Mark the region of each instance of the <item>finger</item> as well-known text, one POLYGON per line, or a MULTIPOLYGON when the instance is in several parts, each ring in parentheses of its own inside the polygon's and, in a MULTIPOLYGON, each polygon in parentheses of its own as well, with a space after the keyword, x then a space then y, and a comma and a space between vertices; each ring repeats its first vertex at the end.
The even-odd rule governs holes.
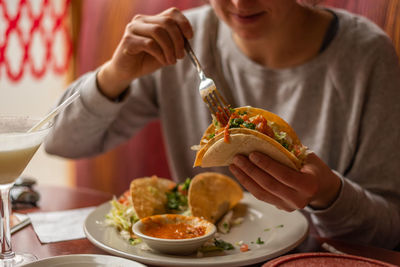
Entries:
POLYGON ((167 65, 167 62, 164 56, 163 52, 158 44, 153 39, 141 36, 130 36, 125 38, 123 46, 124 46, 123 51, 124 54, 129 55, 137 55, 138 53, 143 51, 155 58, 159 63, 163 65, 167 65))
POLYGON ((229 167, 229 168, 232 173, 245 188, 258 199, 265 202, 269 203, 277 207, 286 211, 291 211, 295 210, 294 208, 286 204, 283 200, 267 191, 263 188, 237 166, 233 164, 232 163, 229 167))
POLYGON ((249 160, 258 167, 269 174, 277 179, 282 183, 294 189, 299 190, 297 189, 303 190, 308 188, 309 184, 305 179, 300 179, 301 173, 290 168, 266 155, 259 152, 254 152, 249 155, 249 160))
POLYGON ((301 208, 305 207, 304 200, 300 194, 294 189, 282 183, 274 177, 267 173, 263 170, 258 167, 245 157, 241 155, 236 155, 233 161, 233 164, 237 165, 240 169, 255 181, 260 187, 288 203, 292 207, 301 208))
POLYGON ((178 23, 175 19, 168 16, 157 16, 153 17, 148 17, 145 21, 145 22, 159 25, 165 29, 168 33, 169 37, 171 40, 174 46, 175 57, 178 58, 183 58, 185 54, 184 53, 184 43, 183 34, 180 29, 178 25, 178 23))
POLYGON ((175 20, 179 28, 179 29, 187 39, 191 39, 193 36, 193 30, 189 21, 182 13, 180 10, 174 7, 169 9, 168 9, 161 13, 163 15, 169 16, 175 20))
POLYGON ((169 35, 167 30, 161 25, 156 24, 149 22, 153 20, 150 16, 141 16, 139 21, 139 19, 132 21, 130 25, 129 30, 133 35, 137 35, 149 38, 153 38, 161 48, 163 52, 164 56, 169 64, 173 64, 176 63, 175 51, 174 50, 174 45, 169 35))

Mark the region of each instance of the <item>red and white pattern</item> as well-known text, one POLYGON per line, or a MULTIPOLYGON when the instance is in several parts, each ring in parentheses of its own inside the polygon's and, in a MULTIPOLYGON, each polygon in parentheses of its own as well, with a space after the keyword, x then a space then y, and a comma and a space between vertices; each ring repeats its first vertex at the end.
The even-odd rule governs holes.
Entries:
POLYGON ((72 57, 73 47, 71 36, 70 25, 68 22, 71 0, 6 0, 0 0, 0 80, 7 79, 14 82, 20 81, 24 75, 31 74, 33 78, 40 79, 47 72, 51 71, 55 74, 59 75, 63 74, 67 71, 72 57))

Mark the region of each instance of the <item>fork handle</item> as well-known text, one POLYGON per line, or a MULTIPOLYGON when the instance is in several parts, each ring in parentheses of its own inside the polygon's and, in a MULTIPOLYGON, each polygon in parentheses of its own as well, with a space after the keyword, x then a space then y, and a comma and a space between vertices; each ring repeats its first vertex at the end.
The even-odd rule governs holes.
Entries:
POLYGON ((200 76, 204 76, 204 73, 198 59, 197 58, 192 49, 188 40, 184 37, 184 47, 190 58, 193 64, 196 68, 200 76))

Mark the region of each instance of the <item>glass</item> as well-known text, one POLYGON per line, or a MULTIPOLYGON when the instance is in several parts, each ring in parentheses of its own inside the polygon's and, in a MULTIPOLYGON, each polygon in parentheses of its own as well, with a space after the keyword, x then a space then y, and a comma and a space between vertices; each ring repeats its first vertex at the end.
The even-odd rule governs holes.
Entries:
POLYGON ((24 116, 0 116, 0 192, 1 196, 0 211, 1 216, 0 221, 0 266, 16 266, 37 260, 34 255, 25 253, 17 253, 12 250, 10 228, 11 203, 10 198, 10 190, 16 179, 20 176, 52 127, 52 123, 48 123, 39 130, 33 132, 27 133, 28 130, 40 120, 24 116))

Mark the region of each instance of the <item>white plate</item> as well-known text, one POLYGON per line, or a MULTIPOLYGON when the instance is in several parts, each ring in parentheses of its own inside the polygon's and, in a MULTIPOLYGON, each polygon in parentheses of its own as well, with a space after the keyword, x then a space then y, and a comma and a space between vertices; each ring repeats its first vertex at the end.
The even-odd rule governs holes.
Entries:
POLYGON ((197 257, 195 254, 190 256, 179 256, 163 254, 146 248, 144 244, 135 245, 131 245, 119 235, 118 231, 113 227, 105 225, 105 216, 109 211, 111 207, 109 203, 105 203, 96 208, 86 219, 84 225, 84 230, 87 237, 94 245, 112 254, 132 259, 148 264, 167 266, 237 266, 258 263, 283 254, 291 250, 297 246, 306 238, 308 231, 308 221, 301 213, 297 211, 290 213, 279 210, 273 206, 267 204, 256 199, 250 193, 245 193, 240 205, 246 208, 246 214, 243 222, 239 225, 232 228, 230 233, 221 236, 220 238, 233 244, 239 241, 243 241, 249 245, 250 250, 242 253, 237 245, 234 250, 226 251, 222 253, 207 253, 202 257, 197 257), (264 244, 255 244, 259 236, 264 244))
POLYGON ((67 255, 52 257, 44 259, 31 263, 21 266, 22 267, 46 267, 50 266, 55 267, 105 267, 109 266, 118 267, 145 267, 145 266, 137 262, 123 258, 113 256, 92 254, 75 254, 73 255, 67 255))

